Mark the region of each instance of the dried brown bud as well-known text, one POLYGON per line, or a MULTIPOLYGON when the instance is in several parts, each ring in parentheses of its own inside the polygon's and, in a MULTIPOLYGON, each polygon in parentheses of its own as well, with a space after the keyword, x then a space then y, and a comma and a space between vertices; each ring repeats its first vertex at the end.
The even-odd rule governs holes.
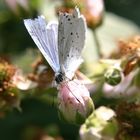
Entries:
POLYGON ((19 103, 18 90, 14 84, 12 83, 12 79, 16 71, 16 69, 13 65, 9 64, 5 61, 4 60, 0 60, 0 87, 1 85, 0 90, 0 109, 4 109, 3 110, 7 109, 11 109, 13 107, 19 107, 19 103))
POLYGON ((121 40, 119 41, 119 45, 120 53, 123 55, 134 55, 138 50, 139 52, 140 46, 140 36, 135 36, 133 37, 132 37, 127 40, 121 40))
POLYGON ((123 62, 124 75, 127 75, 138 66, 139 66, 140 60, 140 36, 135 36, 130 38, 129 38, 126 40, 120 40, 119 43, 119 47, 120 53, 122 58, 124 58, 122 62, 123 62))
POLYGON ((39 57, 38 57, 32 65, 33 69, 33 72, 28 75, 28 79, 32 81, 37 83, 38 87, 45 88, 51 85, 54 78, 54 73, 52 69, 46 65, 44 60, 46 60, 41 56, 39 57))

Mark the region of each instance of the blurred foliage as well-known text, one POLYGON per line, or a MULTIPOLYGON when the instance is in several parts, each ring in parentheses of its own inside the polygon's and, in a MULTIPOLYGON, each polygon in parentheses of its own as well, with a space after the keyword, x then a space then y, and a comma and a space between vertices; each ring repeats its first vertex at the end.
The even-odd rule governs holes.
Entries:
POLYGON ((126 18, 131 20, 135 22, 136 24, 140 25, 140 18, 138 13, 140 12, 140 8, 139 10, 140 5, 140 1, 138 0, 118 0, 117 2, 114 0, 105 0, 105 6, 107 10, 117 14, 118 15, 119 15, 126 18))
MULTIPOLYGON (((37 0, 35 1, 30 1, 30 10, 27 11, 22 7, 16 3, 15 4, 15 9, 16 7, 17 11, 12 11, 8 5, 6 5, 6 1, 2 0, 1 2, 0 0, 0 54, 10 54, 11 52, 11 55, 15 53, 19 54, 18 53, 23 51, 30 46, 30 47, 34 45, 33 44, 30 39, 31 38, 27 37, 27 34, 23 25, 23 18, 31 17, 36 16, 37 12, 36 7, 37 9, 38 2, 37 0)), ((7 3, 9 2, 10 4, 10 1, 7 1, 7 3)))

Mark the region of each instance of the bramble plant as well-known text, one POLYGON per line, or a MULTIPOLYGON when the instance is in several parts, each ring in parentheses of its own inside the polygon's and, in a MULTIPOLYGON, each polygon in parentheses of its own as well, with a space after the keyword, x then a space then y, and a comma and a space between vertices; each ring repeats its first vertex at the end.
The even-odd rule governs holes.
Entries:
MULTIPOLYGON (((12 4, 10 0, 5 0, 7 7, 3 5, 3 12, 0 12, 0 29, 1 33, 0 38, 0 123, 5 121, 0 128, 0 139, 6 140, 10 139, 41 140, 47 139, 58 140, 113 140, 136 140, 140 139, 140 79, 140 36, 137 32, 137 27, 135 32, 130 35, 132 24, 126 21, 106 12, 103 0, 85 0, 41 1, 37 0, 33 1, 24 0, 19 2, 14 0, 12 4), (15 134, 15 130, 19 134, 18 138, 6 135, 3 132, 15 134), (122 28, 128 33, 122 34, 122 28), (30 46, 35 46, 39 47, 34 49, 30 46), (19 129, 12 129, 17 126, 19 129), (2 126, 7 124, 7 128, 2 126)), ((0 1, 0 6, 3 4, 0 1)))

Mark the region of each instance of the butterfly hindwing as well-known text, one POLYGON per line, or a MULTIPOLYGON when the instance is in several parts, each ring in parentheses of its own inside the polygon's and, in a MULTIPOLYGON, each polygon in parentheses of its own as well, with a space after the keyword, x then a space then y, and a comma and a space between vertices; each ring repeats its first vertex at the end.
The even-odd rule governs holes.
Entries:
POLYGON ((25 18, 24 23, 30 35, 41 52, 48 62, 50 66, 51 66, 54 71, 54 72, 58 72, 60 69, 58 54, 57 38, 58 36, 58 24, 54 22, 48 23, 46 26, 46 22, 44 18, 45 17, 40 16, 39 17, 34 19, 35 20, 30 19, 26 19, 25 18))

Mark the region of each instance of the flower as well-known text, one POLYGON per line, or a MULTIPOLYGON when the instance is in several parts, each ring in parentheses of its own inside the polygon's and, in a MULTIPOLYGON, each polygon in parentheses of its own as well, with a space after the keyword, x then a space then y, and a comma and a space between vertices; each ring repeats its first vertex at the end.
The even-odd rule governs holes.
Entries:
POLYGON ((25 74, 24 76, 22 72, 20 69, 17 69, 13 77, 12 78, 12 82, 15 86, 16 85, 17 88, 21 90, 27 90, 37 87, 37 83, 30 80, 26 77, 25 78, 25 74))
POLYGON ((54 81, 54 73, 52 69, 46 65, 44 60, 46 60, 41 56, 40 56, 33 62, 32 66, 33 70, 34 71, 29 74, 28 75, 28 79, 32 81, 32 82, 37 84, 37 87, 44 88, 46 88, 54 86, 53 81, 54 83, 53 79, 54 81))
POLYGON ((136 77, 139 71, 139 69, 135 69, 137 70, 133 71, 122 79, 122 80, 118 85, 114 86, 108 85, 110 84, 105 83, 103 87, 103 92, 106 97, 110 98, 115 97, 115 98, 122 97, 127 97, 138 93, 139 89, 136 85, 133 84, 132 86, 132 82, 134 78, 135 77, 136 77))
POLYGON ((60 118, 68 122, 79 124, 82 124, 88 116, 92 113, 94 106, 91 98, 90 97, 89 93, 85 86, 82 84, 76 79, 75 79, 72 81, 62 83, 59 87, 58 100, 58 106, 60 118))
POLYGON ((115 116, 115 112, 112 109, 102 106, 100 107, 94 111, 95 112, 91 114, 87 119, 83 125, 81 126, 80 131, 79 130, 81 140, 103 140, 101 139, 108 140, 113 140, 113 139, 116 134, 118 130, 118 126, 116 121, 113 117, 115 116))
MULTIPOLYGON (((105 97, 112 98, 128 97, 132 97, 132 95, 136 95, 138 93, 139 89, 139 75, 140 71, 138 67, 133 68, 133 70, 128 68, 128 66, 129 60, 125 58, 125 59, 113 61, 110 60, 112 66, 110 66, 110 68, 107 69, 110 70, 105 73, 105 80, 106 80, 104 84, 103 85, 103 93, 105 97), (128 72, 126 76, 126 70, 130 72, 129 73, 128 72)), ((106 63, 109 62, 104 60, 103 62, 105 63, 106 61, 106 63)))

